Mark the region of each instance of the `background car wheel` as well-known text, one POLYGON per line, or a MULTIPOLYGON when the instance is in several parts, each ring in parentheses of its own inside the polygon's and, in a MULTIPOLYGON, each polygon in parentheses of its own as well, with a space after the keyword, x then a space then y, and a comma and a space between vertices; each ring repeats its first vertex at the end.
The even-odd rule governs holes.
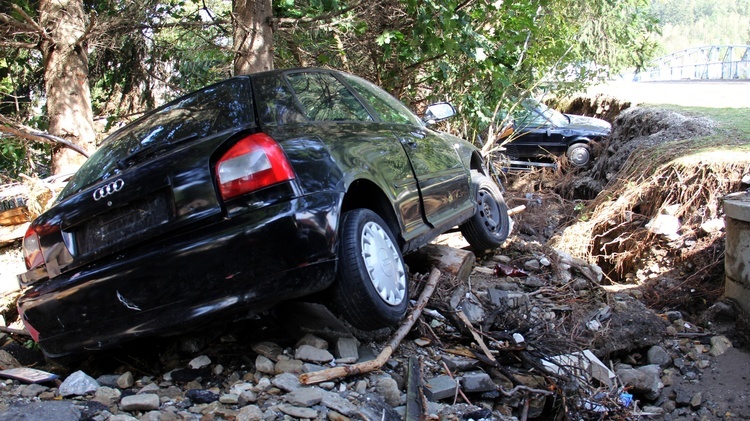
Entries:
POLYGON ((509 234, 509 219, 507 207, 497 185, 488 177, 472 170, 472 178, 473 190, 476 191, 478 207, 473 217, 460 226, 461 232, 476 252, 480 252, 497 247, 503 243, 509 234))
POLYGON ((395 240, 386 223, 376 214, 368 209, 357 209, 345 213, 341 223, 337 279, 334 289, 334 304, 345 319, 358 329, 372 330, 396 324, 401 321, 406 313, 408 302, 408 275, 403 258, 395 240))
POLYGON ((575 166, 579 167, 583 167, 587 165, 591 162, 591 158, 590 147, 586 144, 582 143, 578 143, 570 146, 567 151, 566 155, 567 155, 569 161, 575 166))

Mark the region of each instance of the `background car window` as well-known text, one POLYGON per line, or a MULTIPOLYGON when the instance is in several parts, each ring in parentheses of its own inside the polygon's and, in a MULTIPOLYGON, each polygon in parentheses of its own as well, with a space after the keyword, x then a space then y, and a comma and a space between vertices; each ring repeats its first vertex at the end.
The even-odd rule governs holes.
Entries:
POLYGON ((318 121, 371 121, 372 117, 352 93, 340 82, 330 74, 318 72, 311 72, 307 73, 293 73, 286 76, 300 103, 306 116, 311 120, 318 121))
POLYGON ((372 83, 363 79, 354 76, 346 75, 346 80, 360 95, 366 99, 379 115, 381 121, 390 123, 405 124, 421 125, 420 119, 413 114, 408 108, 395 98, 372 83))
POLYGON ((280 125, 302 123, 308 120, 299 109, 294 99, 293 95, 285 81, 277 75, 269 75, 254 79, 254 89, 256 96, 257 106, 260 120, 262 124, 275 126, 280 125))

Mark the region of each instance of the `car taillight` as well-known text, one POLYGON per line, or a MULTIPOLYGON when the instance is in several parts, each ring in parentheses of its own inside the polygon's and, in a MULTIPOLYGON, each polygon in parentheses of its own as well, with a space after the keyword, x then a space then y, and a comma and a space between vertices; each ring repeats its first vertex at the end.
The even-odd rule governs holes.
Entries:
POLYGON ((41 248, 39 242, 39 237, 33 227, 29 227, 26 232, 23 241, 23 255, 27 269, 34 269, 44 264, 44 261, 41 248))
POLYGON ((258 133, 243 138, 228 150, 218 161, 216 167, 216 174, 221 197, 225 200, 275 184, 295 178, 294 172, 283 151, 276 141, 264 133, 258 133))

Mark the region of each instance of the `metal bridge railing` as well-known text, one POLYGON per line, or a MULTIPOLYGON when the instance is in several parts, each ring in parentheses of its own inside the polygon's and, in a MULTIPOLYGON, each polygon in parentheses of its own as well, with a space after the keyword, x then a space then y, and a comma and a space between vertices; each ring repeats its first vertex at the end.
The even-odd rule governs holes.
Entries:
POLYGON ((661 57, 653 61, 651 67, 647 70, 636 74, 636 80, 646 81, 693 80, 700 79, 713 80, 750 79, 750 45, 712 45, 687 49, 661 57))

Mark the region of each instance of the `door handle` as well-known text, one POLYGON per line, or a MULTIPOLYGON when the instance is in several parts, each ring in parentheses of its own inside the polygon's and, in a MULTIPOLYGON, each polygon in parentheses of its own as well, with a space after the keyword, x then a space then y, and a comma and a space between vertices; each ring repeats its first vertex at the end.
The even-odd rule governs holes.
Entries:
POLYGON ((401 143, 405 145, 410 147, 410 148, 414 149, 418 146, 417 141, 416 139, 412 138, 401 138, 401 143))

